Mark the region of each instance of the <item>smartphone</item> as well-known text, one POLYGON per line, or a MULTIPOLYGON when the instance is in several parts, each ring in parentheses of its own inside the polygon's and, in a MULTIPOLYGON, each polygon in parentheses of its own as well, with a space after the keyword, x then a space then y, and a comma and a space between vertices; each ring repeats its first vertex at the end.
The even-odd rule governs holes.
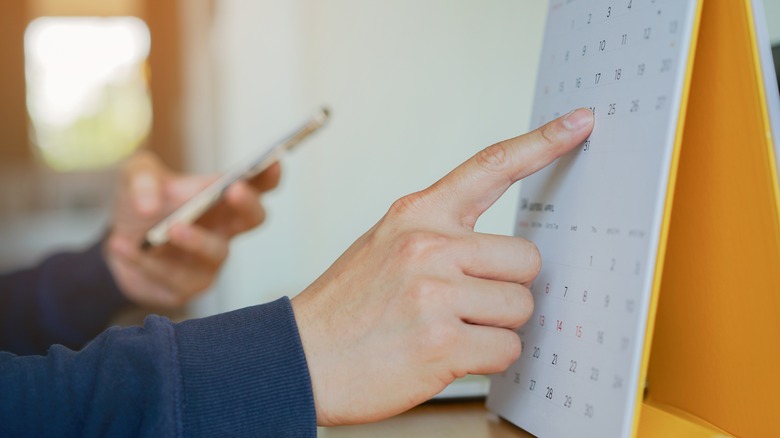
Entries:
POLYGON ((217 180, 198 193, 153 227, 147 233, 140 247, 145 250, 168 243, 170 227, 178 223, 192 224, 211 207, 218 202, 230 185, 240 180, 248 180, 261 173, 279 160, 285 152, 290 150, 319 129, 325 126, 330 116, 330 109, 323 107, 317 111, 300 127, 289 135, 274 143, 257 157, 242 163, 227 172, 217 180))

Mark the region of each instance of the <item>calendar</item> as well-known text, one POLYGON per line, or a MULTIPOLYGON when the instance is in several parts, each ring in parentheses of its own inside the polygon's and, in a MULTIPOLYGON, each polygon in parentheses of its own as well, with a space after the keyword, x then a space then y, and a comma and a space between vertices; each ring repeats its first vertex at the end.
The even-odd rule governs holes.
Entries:
POLYGON ((780 100, 774 80, 761 8, 754 0, 551 0, 531 123, 537 127, 577 107, 589 107, 596 114, 592 135, 579 148, 522 182, 515 233, 538 244, 544 264, 531 289, 535 302, 533 318, 519 331, 524 347, 520 359, 501 374, 492 376, 487 406, 502 417, 539 437, 780 436, 780 371, 780 188, 775 134, 780 100))
POLYGON ((550 5, 531 123, 537 127, 579 107, 591 108, 596 118, 593 133, 581 146, 552 165, 523 181, 515 232, 538 245, 544 266, 531 288, 536 303, 533 319, 520 330, 524 354, 505 372, 492 378, 488 407, 535 435, 546 437, 630 437, 643 385, 640 374, 664 217, 693 38, 698 2, 691 0, 553 0, 550 5))

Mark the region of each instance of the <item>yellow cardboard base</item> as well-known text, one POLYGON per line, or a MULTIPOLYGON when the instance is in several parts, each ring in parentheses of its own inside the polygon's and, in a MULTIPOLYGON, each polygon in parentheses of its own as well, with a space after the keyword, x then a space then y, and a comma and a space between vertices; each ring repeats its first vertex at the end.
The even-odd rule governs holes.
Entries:
POLYGON ((678 166, 662 272, 656 279, 660 286, 654 326, 649 326, 652 345, 647 364, 647 389, 637 434, 644 437, 701 436, 780 437, 780 207, 774 150, 750 0, 703 0, 700 26, 678 166))
POLYGON ((687 438, 715 438, 730 437, 730 435, 713 425, 691 416, 684 412, 667 406, 658 406, 648 403, 644 403, 641 410, 638 435, 642 437, 687 438))

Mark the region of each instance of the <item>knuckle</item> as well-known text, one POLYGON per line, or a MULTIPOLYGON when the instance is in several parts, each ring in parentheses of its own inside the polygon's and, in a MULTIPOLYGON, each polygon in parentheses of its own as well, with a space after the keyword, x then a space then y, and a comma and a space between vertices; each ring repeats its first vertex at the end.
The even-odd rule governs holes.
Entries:
POLYGON ((537 130, 538 134, 538 140, 545 148, 545 150, 550 150, 557 143, 556 139, 555 124, 553 123, 548 123, 537 130))
POLYGON ((430 278, 421 278, 416 280, 410 289, 410 294, 415 308, 419 309, 424 313, 427 309, 438 308, 437 303, 443 299, 446 299, 448 287, 445 282, 430 278))
POLYGON ((475 157, 476 163, 482 168, 491 172, 495 172, 503 170, 506 166, 509 158, 509 154, 505 143, 497 143, 479 151, 475 157))
POLYGON ((421 202, 422 196, 422 192, 417 192, 402 197, 395 201, 391 206, 388 212, 388 216, 392 217, 403 216, 407 214, 411 211, 415 210, 416 206, 421 202))
POLYGON ((447 244, 447 237, 442 235, 424 231, 414 231, 406 233, 400 240, 399 247, 399 252, 402 259, 414 262, 429 257, 432 253, 437 251, 447 244))
POLYGON ((457 328, 452 324, 441 321, 439 322, 426 324, 420 339, 422 348, 434 357, 446 357, 458 345, 459 339, 459 334, 457 328))

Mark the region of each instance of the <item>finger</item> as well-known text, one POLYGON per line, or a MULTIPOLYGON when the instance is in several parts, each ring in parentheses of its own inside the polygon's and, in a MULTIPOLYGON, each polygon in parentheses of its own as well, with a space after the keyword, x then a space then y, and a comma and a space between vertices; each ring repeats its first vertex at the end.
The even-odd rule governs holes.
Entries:
POLYGON ((127 296, 134 302, 142 306, 164 309, 175 309, 180 307, 186 302, 181 293, 171 289, 168 286, 158 282, 146 282, 143 290, 134 291, 135 295, 127 296))
POLYGON ((521 342, 517 333, 509 329, 476 325, 467 325, 460 343, 460 347, 456 353, 454 359, 462 368, 459 374, 490 374, 502 372, 518 359, 521 352, 521 342))
POLYGON ((456 261, 464 274, 475 277, 519 283, 528 286, 532 283, 540 271, 542 262, 540 253, 536 245, 525 239, 516 237, 475 233, 477 234, 470 234, 458 241, 465 247, 460 251, 453 251, 458 257, 456 261))
POLYGON ((594 120, 592 112, 587 109, 578 109, 527 134, 498 143, 483 150, 459 166, 432 186, 429 190, 440 203, 445 212, 451 214, 461 223, 472 229, 479 216, 497 200, 512 184, 544 167, 585 140, 592 130, 594 120))
POLYGON ((170 244, 181 250, 182 252, 198 258, 204 262, 216 268, 220 266, 227 257, 229 250, 229 245, 226 239, 201 227, 182 224, 175 224, 170 231, 170 244))
MULTIPOLYGON (((153 282, 162 286, 173 293, 182 300, 194 293, 206 289, 213 279, 216 271, 213 266, 193 257, 189 257, 174 247, 155 248, 150 252, 143 252, 132 246, 125 246, 124 248, 114 247, 125 261, 132 264, 145 276, 153 282)), ((109 242, 109 244, 116 244, 120 242, 109 242)))
POLYGON ((141 271, 138 265, 139 252, 134 244, 126 239, 115 237, 108 240, 108 247, 110 252, 115 260, 122 265, 127 267, 133 271, 141 273, 145 279, 150 281, 143 281, 143 288, 130 287, 129 289, 122 289, 127 297, 136 303, 158 307, 171 308, 179 306, 184 301, 181 297, 181 293, 172 289, 166 284, 156 279, 148 273, 141 271))
POLYGON ((162 190, 165 172, 157 159, 149 153, 141 152, 132 158, 125 167, 124 172, 125 182, 129 188, 131 202, 135 210, 142 215, 149 216, 156 214, 162 206, 162 199, 163 195, 162 190))
POLYGON ((217 179, 218 175, 196 175, 194 176, 179 176, 172 178, 166 188, 167 192, 166 193, 174 203, 180 203, 190 198, 198 192, 202 190, 217 179))
POLYGON ((150 281, 159 285, 170 293, 169 302, 179 305, 186 303, 191 297, 206 290, 211 284, 215 277, 215 270, 210 266, 196 262, 182 263, 178 261, 173 261, 167 257, 145 257, 136 261, 137 265, 150 281))
POLYGON ((267 169, 250 180, 248 182, 251 186, 260 192, 266 192, 276 188, 279 184, 281 177, 281 165, 277 162, 272 165, 267 169))
POLYGON ((229 237, 253 228, 261 224, 265 219, 266 215, 265 211, 260 202, 258 193, 245 183, 239 182, 232 185, 227 191, 225 200, 228 206, 233 210, 230 214, 229 225, 228 229, 229 237))
POLYGON ((532 294, 528 288, 522 285, 515 283, 465 277, 458 284, 462 286, 458 289, 454 301, 459 317, 466 323, 512 329, 516 329, 525 324, 532 316, 534 307, 532 294))

